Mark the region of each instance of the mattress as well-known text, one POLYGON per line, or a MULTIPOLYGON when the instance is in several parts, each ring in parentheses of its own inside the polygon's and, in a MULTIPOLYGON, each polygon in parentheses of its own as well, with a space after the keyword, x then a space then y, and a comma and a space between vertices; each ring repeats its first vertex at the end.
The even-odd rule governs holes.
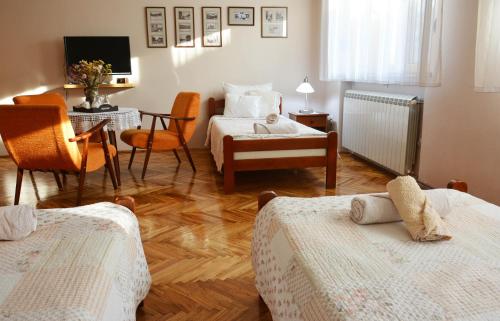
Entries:
POLYGON ((64 209, 38 210, 38 229, 23 241, 0 241, 0 320, 18 321, 71 320, 93 321, 100 320, 135 320, 137 306, 144 299, 150 288, 151 279, 141 242, 138 223, 135 215, 126 208, 110 203, 99 203, 93 205, 64 209))
POLYGON ((447 189, 446 194, 453 209, 445 220, 453 236, 453 240, 431 243, 420 243, 412 241, 402 223, 370 225, 355 225, 348 216, 352 196, 326 197, 307 199, 280 197, 273 200, 262 209, 257 217, 252 244, 252 259, 255 272, 257 289, 271 311, 274 321, 287 320, 354 320, 361 321, 384 320, 500 320, 500 227, 500 208, 464 193, 447 189))
MULTIPOLYGON (((218 171, 222 170, 224 160, 223 147, 223 138, 227 135, 232 136, 234 140, 272 139, 306 137, 326 137, 325 133, 306 126, 297 122, 295 122, 299 130, 298 134, 254 134, 253 123, 266 123, 265 118, 236 118, 220 116, 213 116, 210 120, 207 132, 206 146, 210 146, 211 152, 214 158, 218 171)), ((276 158, 322 156, 326 156, 326 149, 299 149, 295 150, 264 151, 248 152, 238 152, 234 153, 234 160, 276 158)), ((294 122, 294 121, 280 115, 280 122, 294 122)))

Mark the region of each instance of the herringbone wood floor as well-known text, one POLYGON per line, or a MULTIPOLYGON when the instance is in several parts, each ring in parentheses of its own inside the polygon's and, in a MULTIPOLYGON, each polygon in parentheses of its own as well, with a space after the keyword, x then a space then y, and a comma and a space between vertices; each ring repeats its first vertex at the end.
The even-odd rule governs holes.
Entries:
MULTIPOLYGON (((256 292, 250 257, 251 236, 257 209, 257 197, 260 191, 272 189, 280 195, 299 196, 343 195, 348 194, 383 191, 385 185, 391 177, 346 154, 342 155, 338 170, 338 187, 334 190, 324 190, 324 169, 269 171, 241 173, 237 174, 237 193, 226 196, 222 190, 222 176, 217 173, 209 152, 205 150, 195 150, 193 154, 198 170, 194 175, 184 156, 182 165, 178 166, 173 154, 153 154, 145 181, 140 176, 144 154, 139 153, 132 171, 126 170, 129 154, 121 154, 122 176, 122 187, 116 194, 133 196, 136 200, 138 217, 145 251, 153 279, 153 284, 144 306, 138 310, 138 320, 272 320, 269 312, 256 292)), ((51 174, 35 173, 36 185, 32 184, 29 175, 25 175, 20 203, 36 203, 40 208, 71 207, 75 203, 77 182, 75 177, 68 177, 64 192, 59 192, 51 174)), ((89 175, 84 194, 84 204, 112 200, 115 193, 108 178, 99 171, 89 175)), ((15 186, 16 173, 14 164, 7 158, 1 158, 0 163, 0 205, 12 204, 15 186)))

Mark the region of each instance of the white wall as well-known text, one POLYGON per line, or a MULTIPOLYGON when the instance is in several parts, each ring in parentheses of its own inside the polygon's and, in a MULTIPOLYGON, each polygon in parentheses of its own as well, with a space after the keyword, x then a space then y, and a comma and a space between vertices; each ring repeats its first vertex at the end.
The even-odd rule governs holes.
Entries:
MULTIPOLYGON (((478 93, 473 90, 474 84, 475 43, 478 0, 444 0, 442 86, 425 88, 363 84, 351 84, 355 89, 415 94, 424 98, 423 128, 419 175, 420 181, 435 187, 444 187, 451 178, 462 179, 468 182, 471 193, 500 205, 500 93, 478 93)), ((327 101, 335 101, 341 91, 334 89, 326 92, 327 101)), ((338 114, 342 104, 328 105, 331 113, 338 114)), ((327 85, 328 89, 339 85, 327 85)))
MULTIPOLYGON (((130 37, 134 73, 131 77, 137 84, 136 88, 118 92, 111 97, 113 103, 123 106, 131 106, 154 112, 168 112, 177 92, 185 90, 201 92, 203 102, 199 126, 191 145, 198 147, 203 146, 207 122, 206 102, 210 96, 221 97, 221 81, 247 84, 273 81, 276 89, 284 94, 284 107, 286 112, 299 109, 304 99, 294 91, 307 73, 317 93, 311 96, 312 107, 322 110, 325 84, 318 82, 318 66, 319 0, 272 0, 237 3, 227 0, 184 1, 108 0, 69 1, 65 0, 2 0, 0 15, 0 38, 2 42, 0 65, 0 103, 10 103, 12 96, 27 92, 60 91, 64 81, 64 61, 63 36, 90 35, 125 35, 130 37), (289 39, 261 39, 260 34, 260 6, 289 6, 289 39), (144 6, 163 6, 167 8, 167 24, 169 49, 151 49, 146 47, 146 33, 144 6), (174 48, 173 6, 195 6, 196 48, 174 48), (221 6, 223 14, 223 48, 201 48, 201 6, 221 6), (227 7, 236 5, 255 6, 255 27, 227 26, 227 7)), ((82 92, 70 93, 69 106, 81 102, 82 92)))

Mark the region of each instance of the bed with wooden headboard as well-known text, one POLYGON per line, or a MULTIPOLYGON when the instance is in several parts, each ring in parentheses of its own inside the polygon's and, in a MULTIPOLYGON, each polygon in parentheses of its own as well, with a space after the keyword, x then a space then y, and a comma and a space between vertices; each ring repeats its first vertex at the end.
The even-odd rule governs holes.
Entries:
MULTIPOLYGON (((251 139, 239 140, 230 135, 223 136, 223 153, 224 161, 223 165, 224 185, 224 191, 227 195, 235 191, 235 172, 244 171, 284 169, 319 167, 326 167, 326 188, 336 188, 337 146, 337 132, 328 132, 325 136, 311 137, 293 137, 261 139, 251 139), (268 152, 271 151, 283 152, 286 156, 263 158, 243 159, 234 155, 248 154, 254 152, 268 152), (294 156, 292 152, 297 151, 319 150, 317 149, 324 149, 324 155, 302 156, 294 156)), ((223 115, 225 103, 225 99, 217 100, 214 98, 209 98, 208 110, 209 118, 218 115, 223 115)), ((280 114, 282 111, 282 104, 280 104, 280 114)))

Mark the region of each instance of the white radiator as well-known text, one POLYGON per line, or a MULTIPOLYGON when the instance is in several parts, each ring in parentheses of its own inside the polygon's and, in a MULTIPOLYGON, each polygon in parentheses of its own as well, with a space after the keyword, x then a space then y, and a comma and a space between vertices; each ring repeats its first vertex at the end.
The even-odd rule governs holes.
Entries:
POLYGON ((415 96, 351 90, 345 92, 344 101, 342 138, 343 147, 398 174, 404 175, 412 172, 416 161, 420 113, 420 104, 415 96))

